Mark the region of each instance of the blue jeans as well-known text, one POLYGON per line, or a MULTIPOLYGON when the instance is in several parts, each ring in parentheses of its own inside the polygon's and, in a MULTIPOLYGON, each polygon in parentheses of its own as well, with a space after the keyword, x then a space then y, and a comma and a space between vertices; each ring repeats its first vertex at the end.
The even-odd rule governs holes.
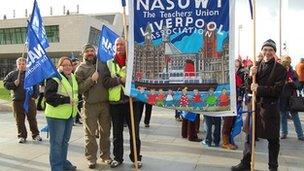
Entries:
POLYGON ((211 146, 212 142, 213 141, 215 145, 215 146, 219 146, 220 140, 221 123, 221 117, 215 117, 204 115, 207 127, 207 133, 205 141, 208 146, 211 146), (212 125, 216 126, 215 127, 213 133, 213 140, 212 138, 212 125))
MULTIPOLYGON (((299 138, 303 138, 303 132, 300 119, 299 118, 298 112, 293 112, 295 113, 291 113, 293 122, 294 124, 295 130, 297 134, 298 139, 299 138)), ((288 130, 287 117, 289 113, 289 111, 280 111, 281 119, 280 117, 281 123, 281 132, 283 135, 287 135, 288 134, 288 130)))
POLYGON ((67 160, 68 142, 69 142, 73 125, 74 119, 75 118, 70 118, 66 120, 62 119, 47 118, 47 123, 49 128, 50 136, 50 141, 49 139, 50 145, 50 153, 49 157, 51 168, 52 171, 61 171, 65 168, 69 168, 72 164, 67 160))

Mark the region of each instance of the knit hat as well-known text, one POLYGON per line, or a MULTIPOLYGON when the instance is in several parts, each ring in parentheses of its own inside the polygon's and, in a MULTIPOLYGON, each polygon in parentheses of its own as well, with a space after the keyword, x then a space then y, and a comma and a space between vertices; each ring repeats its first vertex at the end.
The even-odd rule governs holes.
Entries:
POLYGON ((271 39, 269 39, 267 40, 263 43, 261 50, 262 49, 266 46, 272 47, 276 53, 276 43, 271 39))
POLYGON ((90 48, 94 48, 92 49, 96 50, 95 46, 91 44, 85 44, 82 49, 82 55, 85 51, 86 50, 90 48))

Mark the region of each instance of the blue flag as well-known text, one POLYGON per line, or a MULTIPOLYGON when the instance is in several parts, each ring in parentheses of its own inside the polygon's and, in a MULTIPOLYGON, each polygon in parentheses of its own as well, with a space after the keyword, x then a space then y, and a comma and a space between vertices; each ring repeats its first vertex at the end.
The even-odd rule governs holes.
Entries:
POLYGON ((98 53, 97 55, 98 59, 104 62, 108 61, 106 60, 112 59, 115 53, 114 49, 115 43, 115 41, 119 36, 109 28, 107 26, 103 25, 101 29, 100 35, 100 39, 98 49, 98 53))
POLYGON ((33 10, 31 15, 30 22, 31 26, 37 36, 39 40, 44 49, 45 48, 49 47, 47 36, 42 19, 38 5, 36 1, 36 0, 34 1, 33 10))
POLYGON ((126 5, 126 0, 121 0, 121 3, 124 8, 126 5))
POLYGON ((231 135, 232 139, 236 136, 241 133, 242 128, 243 124, 242 115, 243 111, 242 110, 242 105, 240 104, 238 104, 237 111, 237 115, 232 128, 231 135))
POLYGON ((194 122, 197 118, 197 114, 192 112, 184 111, 182 111, 181 115, 183 118, 189 120, 187 121, 191 121, 194 122))
POLYGON ((32 89, 33 86, 38 84, 49 77, 56 76, 59 78, 61 78, 58 72, 50 59, 47 55, 45 50, 42 45, 36 33, 33 29, 30 22, 29 24, 28 22, 27 32, 28 50, 26 71, 25 75, 24 84, 24 88, 26 91, 26 96, 25 101, 23 106, 26 112, 28 111, 28 103, 32 93, 33 87, 32 89))

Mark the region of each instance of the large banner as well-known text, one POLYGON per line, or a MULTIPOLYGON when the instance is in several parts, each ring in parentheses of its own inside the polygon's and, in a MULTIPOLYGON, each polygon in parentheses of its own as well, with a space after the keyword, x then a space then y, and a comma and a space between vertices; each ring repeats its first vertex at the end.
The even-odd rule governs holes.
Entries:
POLYGON ((236 106, 234 66, 234 31, 233 27, 234 23, 233 19, 234 4, 234 0, 131 0, 129 3, 130 22, 129 29, 129 35, 128 72, 126 89, 126 93, 137 99, 153 105, 180 110, 206 114, 209 115, 236 115, 236 106))

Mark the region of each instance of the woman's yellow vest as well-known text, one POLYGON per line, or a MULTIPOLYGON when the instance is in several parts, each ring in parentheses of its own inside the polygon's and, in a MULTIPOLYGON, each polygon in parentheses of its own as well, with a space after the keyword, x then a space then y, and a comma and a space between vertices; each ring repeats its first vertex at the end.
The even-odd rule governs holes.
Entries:
POLYGON ((75 117, 77 113, 78 97, 78 86, 75 75, 73 74, 71 74, 72 83, 72 87, 71 85, 67 79, 66 77, 61 74, 60 74, 62 79, 60 80, 57 78, 51 78, 54 80, 58 83, 58 87, 57 94, 70 97, 71 100, 72 98, 74 102, 73 105, 69 104, 63 104, 56 106, 58 107, 53 107, 53 106, 47 103, 46 102, 46 106, 45 113, 46 117, 61 119, 67 119, 71 117, 75 117))
MULTIPOLYGON (((107 65, 111 74, 111 77, 114 78, 118 76, 121 77, 126 77, 126 67, 120 68, 118 64, 114 63, 113 59, 107 61, 107 65)), ((118 102, 120 100, 121 96, 121 90, 122 88, 124 92, 124 86, 121 84, 119 85, 108 89, 109 93, 109 101, 116 102, 118 102)))

